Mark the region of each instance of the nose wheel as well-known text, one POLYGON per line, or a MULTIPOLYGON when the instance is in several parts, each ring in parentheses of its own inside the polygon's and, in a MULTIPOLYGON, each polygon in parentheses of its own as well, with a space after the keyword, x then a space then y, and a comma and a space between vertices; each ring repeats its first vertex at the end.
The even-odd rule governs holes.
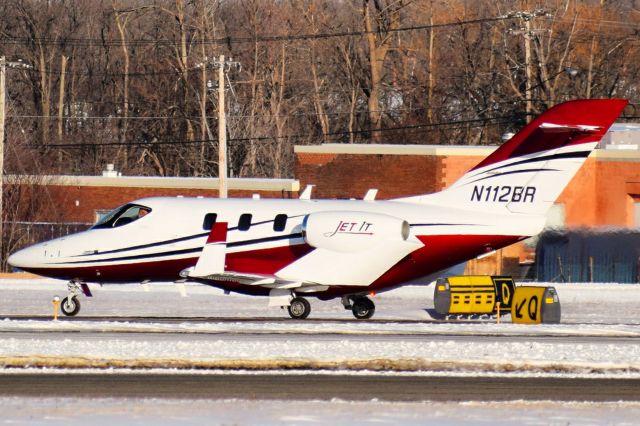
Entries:
POLYGON ((75 316, 80 310, 80 302, 76 296, 68 296, 63 298, 61 302, 60 308, 64 315, 69 316, 75 316))
POLYGON ((78 298, 79 294, 87 294, 89 297, 91 294, 86 285, 81 282, 74 281, 70 281, 67 285, 68 289, 68 295, 62 299, 61 303, 60 308, 62 312, 65 316, 74 316, 78 314, 80 310, 81 305, 78 298), (83 286, 87 288, 86 292, 84 291, 83 286))

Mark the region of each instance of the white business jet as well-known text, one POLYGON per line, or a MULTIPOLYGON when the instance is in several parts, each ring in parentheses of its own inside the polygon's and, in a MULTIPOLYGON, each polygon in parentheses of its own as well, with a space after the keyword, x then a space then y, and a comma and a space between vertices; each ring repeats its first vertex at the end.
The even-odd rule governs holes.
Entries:
POLYGON ((268 296, 270 305, 286 306, 291 318, 304 319, 310 314, 310 306, 305 297, 316 297, 323 300, 336 298, 359 319, 371 318, 376 308, 368 296, 437 272, 539 233, 543 228, 547 211, 627 104, 626 100, 577 100, 555 106, 538 117, 448 188, 438 193, 383 201, 367 197, 363 200, 315 200, 303 195, 300 199, 229 199, 156 197, 137 200, 116 209, 86 231, 34 245, 14 253, 8 260, 14 267, 43 276, 69 280, 69 293, 62 303, 63 313, 76 315, 80 307, 78 295, 91 295, 87 283, 115 284, 128 282, 179 281, 197 282, 244 294, 268 296))

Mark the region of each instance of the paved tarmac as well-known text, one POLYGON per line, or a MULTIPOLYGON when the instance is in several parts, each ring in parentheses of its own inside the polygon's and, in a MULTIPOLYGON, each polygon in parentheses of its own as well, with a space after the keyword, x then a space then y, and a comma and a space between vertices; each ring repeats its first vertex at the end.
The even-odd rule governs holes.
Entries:
POLYGON ((120 374, 19 374, 0 375, 0 396, 39 397, 47 396, 66 397, 105 397, 203 399, 225 399, 230 398, 280 400, 330 400, 334 398, 356 401, 376 399, 383 401, 487 401, 538 400, 565 401, 640 401, 640 379, 528 378, 367 375, 297 374, 120 374))

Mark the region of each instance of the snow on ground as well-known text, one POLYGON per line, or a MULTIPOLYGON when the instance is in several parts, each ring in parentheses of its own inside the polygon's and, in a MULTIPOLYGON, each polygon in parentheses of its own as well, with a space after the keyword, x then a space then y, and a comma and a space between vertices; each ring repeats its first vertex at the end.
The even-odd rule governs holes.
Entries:
MULTIPOLYGON (((44 321, 0 320, 0 359, 7 365, 87 367, 160 368, 165 365, 177 368, 269 368, 323 369, 460 372, 603 375, 621 377, 640 377, 640 286, 608 284, 556 285, 562 305, 564 324, 532 326, 485 322, 462 324, 393 321, 405 319, 430 319, 425 309, 432 307, 432 287, 406 287, 376 296, 376 319, 386 319, 391 322, 274 321, 269 318, 286 318, 286 311, 268 306, 265 298, 223 294, 220 290, 196 285, 187 285, 187 297, 181 297, 174 285, 152 285, 149 293, 139 285, 93 287, 94 299, 82 298, 82 315, 99 316, 208 317, 207 321, 162 323, 153 320, 144 323, 104 321, 44 321), (266 318, 262 321, 216 321, 215 317, 266 318), (549 335, 563 338, 543 339, 549 335)), ((52 280, 0 281, 0 315, 50 315, 52 294, 65 295, 66 283, 52 280)), ((338 301, 323 302, 312 299, 312 318, 351 319, 350 312, 344 310, 338 301)))
MULTIPOLYGON (((89 285, 95 297, 91 298, 81 297, 82 310, 80 315, 93 316, 143 316, 228 317, 247 318, 264 317, 285 318, 288 314, 279 307, 267 307, 267 298, 246 296, 234 294, 226 295, 219 289, 196 284, 185 284, 187 297, 181 297, 179 289, 175 284, 153 283, 147 287, 149 291, 139 284, 111 285, 89 285)), ((627 324, 640 325, 640 285, 626 284, 577 284, 541 283, 535 285, 554 285, 558 291, 562 307, 562 323, 627 324)), ((43 279, 23 280, 0 279, 0 315, 49 315, 52 311, 51 301, 54 295, 66 296, 66 281, 43 279)), ((425 310, 433 307, 433 296, 434 286, 409 286, 378 294, 373 300, 376 304, 375 319, 404 319, 427 320, 432 318, 425 310)), ((343 309, 338 299, 323 301, 309 299, 312 306, 311 318, 352 319, 351 312, 343 309)))
POLYGON ((96 426, 122 424, 165 426, 178 424, 185 425, 219 424, 224 425, 243 425, 252 424, 268 426, 285 424, 350 426, 354 424, 373 425, 428 425, 453 426, 462 424, 471 425, 592 425, 597 424, 620 425, 637 425, 640 414, 640 403, 560 403, 549 401, 476 402, 446 403, 439 402, 393 403, 378 401, 355 402, 339 400, 325 401, 283 401, 227 400, 175 400, 107 398, 97 399, 45 398, 5 398, 0 398, 2 413, 0 424, 14 425, 27 424, 32 425, 63 426, 92 424, 96 426))
MULTIPOLYGON (((2 320, 3 316, 51 315, 53 295, 65 296, 66 283, 52 280, 0 280, 0 361, 6 363, 18 359, 60 361, 75 357, 86 363, 122 361, 157 361, 148 372, 195 373, 189 366, 199 362, 214 368, 226 362, 260 361, 276 369, 279 363, 302 361, 302 368, 325 365, 323 370, 279 371, 283 374, 341 374, 359 362, 370 368, 377 361, 395 361, 395 372, 388 362, 376 374, 425 375, 483 375, 506 374, 530 376, 640 377, 640 285, 556 284, 562 305, 562 325, 529 326, 483 322, 468 324, 432 323, 425 309, 433 307, 433 287, 405 287, 376 296, 376 318, 389 322, 277 321, 288 316, 284 310, 267 307, 267 299, 228 295, 208 287, 187 285, 187 297, 181 297, 174 285, 152 285, 149 293, 139 285, 93 287, 94 299, 83 298, 79 321, 50 321, 2 320), (151 316, 159 320, 142 323, 118 321, 82 320, 82 316, 151 316), (161 317, 205 317, 204 321, 160 322, 161 317), (265 318, 261 321, 219 321, 223 318, 265 318), (168 362, 179 362, 174 368, 167 371, 168 362)), ((640 416, 640 402, 603 403, 538 401, 392 403, 374 400, 361 402, 341 401, 186 400, 182 399, 0 397, 0 424, 59 425, 152 424, 156 426, 179 424, 235 424, 240 425, 313 424, 496 425, 591 425, 595 424, 636 425, 640 416)), ((312 319, 352 319, 337 301, 322 302, 312 299, 312 319)), ((41 371, 58 374, 96 370, 44 369, 0 369, 0 380, 9 380, 12 373, 41 371)), ((134 364, 132 368, 106 368, 104 374, 141 374, 134 364)), ((349 374, 371 374, 371 370, 355 368, 349 374)), ((221 370, 197 370, 201 375, 221 370)), ((236 374, 252 374, 245 370, 236 374)))

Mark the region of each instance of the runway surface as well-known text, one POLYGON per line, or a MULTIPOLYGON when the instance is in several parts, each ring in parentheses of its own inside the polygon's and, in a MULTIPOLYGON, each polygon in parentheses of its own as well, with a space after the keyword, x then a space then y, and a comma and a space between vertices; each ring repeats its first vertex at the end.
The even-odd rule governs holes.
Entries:
POLYGON ((231 398, 271 400, 330 400, 334 398, 356 401, 376 399, 383 401, 488 401, 527 400, 578 401, 640 401, 640 379, 615 380, 605 379, 545 378, 465 377, 410 376, 298 374, 171 374, 166 375, 152 374, 119 375, 109 374, 72 374, 62 375, 17 374, 4 376, 0 383, 0 396, 38 397, 47 396, 65 397, 174 398, 197 399, 227 399, 231 398))

